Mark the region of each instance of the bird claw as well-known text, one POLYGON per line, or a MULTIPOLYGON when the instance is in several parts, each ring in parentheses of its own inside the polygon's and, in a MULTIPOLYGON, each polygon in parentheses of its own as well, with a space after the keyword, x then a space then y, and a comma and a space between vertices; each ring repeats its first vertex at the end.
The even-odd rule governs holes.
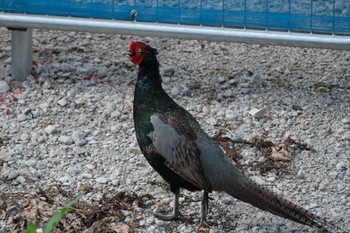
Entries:
POLYGON ((205 227, 203 228, 210 227, 210 226, 205 220, 201 220, 198 226, 198 228, 201 227, 205 227))
POLYGON ((201 232, 205 231, 210 228, 212 227, 204 220, 202 218, 198 226, 197 227, 197 231, 195 232, 201 232))
POLYGON ((158 213, 157 209, 155 213, 153 213, 155 217, 159 219, 164 221, 168 221, 179 220, 181 215, 180 213, 174 213, 170 215, 166 215, 158 213))

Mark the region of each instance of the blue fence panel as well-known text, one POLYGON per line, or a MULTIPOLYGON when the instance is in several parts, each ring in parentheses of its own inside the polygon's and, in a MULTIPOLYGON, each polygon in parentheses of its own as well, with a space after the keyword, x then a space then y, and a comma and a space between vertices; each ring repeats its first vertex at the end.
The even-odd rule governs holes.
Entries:
POLYGON ((228 26, 229 27, 244 27, 246 24, 246 0, 239 0, 235 1, 224 1, 224 8, 225 10, 223 14, 224 14, 224 25, 228 26))
POLYGON ((281 29, 286 29, 290 28, 291 10, 291 1, 287 0, 279 0, 281 1, 268 2, 267 9, 268 12, 267 17, 267 26, 268 28, 281 29))
POLYGON ((182 0, 0 0, 0 11, 18 13, 38 14, 94 18, 126 20, 133 20, 130 14, 131 10, 137 10, 137 21, 159 22, 232 27, 241 27, 298 31, 313 31, 311 32, 350 34, 350 0, 190 0, 186 1, 182 0))
POLYGON ((179 22, 180 14, 180 7, 179 0, 158 0, 158 9, 156 17, 156 21, 158 22, 171 23, 177 23, 179 22))
POLYGON ((334 31, 337 32, 345 32, 350 33, 350 1, 338 0, 334 0, 335 4, 334 2, 334 31))
POLYGON ((302 31, 305 30, 311 30, 311 1, 313 0, 291 0, 291 5, 290 26, 290 30, 302 31))

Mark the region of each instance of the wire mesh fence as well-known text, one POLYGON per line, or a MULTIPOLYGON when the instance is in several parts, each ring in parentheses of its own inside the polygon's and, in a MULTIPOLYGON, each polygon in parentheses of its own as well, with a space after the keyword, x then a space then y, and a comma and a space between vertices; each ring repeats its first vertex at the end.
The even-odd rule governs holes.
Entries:
POLYGON ((191 0, 187 1, 181 0, 0 0, 0 11, 6 12, 51 15, 80 17, 125 20, 132 20, 152 22, 184 24, 227 27, 250 28, 277 30, 304 31, 318 33, 343 34, 350 34, 350 0, 191 0), (132 10, 137 13, 133 18, 131 14, 132 10))

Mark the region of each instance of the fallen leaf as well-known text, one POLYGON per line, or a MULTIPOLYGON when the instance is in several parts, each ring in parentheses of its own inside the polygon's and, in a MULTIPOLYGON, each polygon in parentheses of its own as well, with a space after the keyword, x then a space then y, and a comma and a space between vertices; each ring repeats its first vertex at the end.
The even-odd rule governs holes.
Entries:
POLYGON ((272 152, 270 156, 271 158, 272 159, 276 161, 290 161, 292 158, 288 150, 288 147, 284 144, 276 144, 272 146, 271 145, 272 152))

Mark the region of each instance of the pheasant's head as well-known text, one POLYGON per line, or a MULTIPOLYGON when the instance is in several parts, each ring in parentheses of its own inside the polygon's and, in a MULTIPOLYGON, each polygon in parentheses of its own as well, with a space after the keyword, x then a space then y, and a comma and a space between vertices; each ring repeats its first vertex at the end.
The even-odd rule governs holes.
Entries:
POLYGON ((129 56, 130 54, 130 61, 137 65, 139 65, 144 62, 151 61, 149 62, 154 61, 158 63, 156 56, 158 54, 157 50, 141 42, 135 41, 134 41, 130 43, 129 56))

